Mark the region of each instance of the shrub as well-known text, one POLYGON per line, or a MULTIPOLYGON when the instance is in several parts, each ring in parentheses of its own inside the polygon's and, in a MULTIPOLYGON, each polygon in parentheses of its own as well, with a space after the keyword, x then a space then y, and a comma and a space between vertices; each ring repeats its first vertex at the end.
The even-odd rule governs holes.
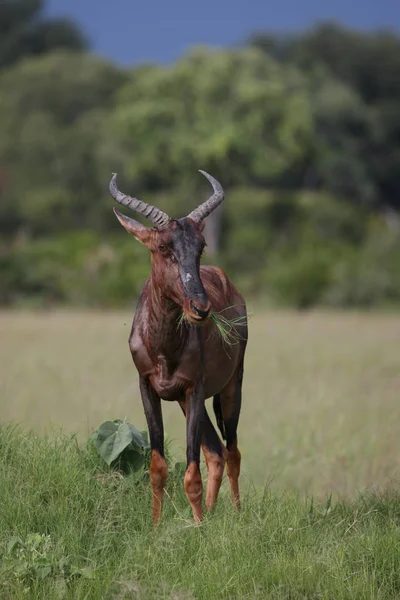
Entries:
POLYGON ((345 263, 339 263, 335 268, 331 284, 324 295, 323 302, 335 306, 352 306, 375 307, 399 304, 400 300, 400 232, 381 231, 371 235, 362 249, 353 255, 352 259, 345 263))

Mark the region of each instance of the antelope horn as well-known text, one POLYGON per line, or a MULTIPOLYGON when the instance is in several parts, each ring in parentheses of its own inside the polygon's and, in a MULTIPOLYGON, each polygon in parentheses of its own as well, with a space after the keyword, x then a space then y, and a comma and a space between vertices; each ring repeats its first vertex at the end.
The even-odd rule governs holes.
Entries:
POLYGON ((114 172, 109 185, 109 190, 114 199, 121 204, 144 216, 152 222, 156 227, 165 227, 171 219, 166 213, 155 207, 135 198, 133 198, 120 192, 117 186, 116 181, 117 174, 114 172))
POLYGON ((187 217, 191 219, 197 223, 199 223, 205 218, 223 201, 224 197, 224 191, 221 185, 217 180, 207 173, 205 171, 199 170, 209 181, 213 188, 214 193, 209 199, 200 205, 190 213, 187 217))

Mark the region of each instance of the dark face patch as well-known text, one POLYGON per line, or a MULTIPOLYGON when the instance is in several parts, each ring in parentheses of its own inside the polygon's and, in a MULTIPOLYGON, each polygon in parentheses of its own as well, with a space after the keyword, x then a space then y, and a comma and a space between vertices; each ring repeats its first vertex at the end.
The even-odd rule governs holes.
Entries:
POLYGON ((200 278, 200 259, 205 243, 202 235, 189 220, 185 219, 177 220, 173 231, 172 240, 172 250, 173 256, 178 264, 179 273, 182 283, 185 295, 195 302, 197 301, 204 305, 209 301, 205 290, 200 278))

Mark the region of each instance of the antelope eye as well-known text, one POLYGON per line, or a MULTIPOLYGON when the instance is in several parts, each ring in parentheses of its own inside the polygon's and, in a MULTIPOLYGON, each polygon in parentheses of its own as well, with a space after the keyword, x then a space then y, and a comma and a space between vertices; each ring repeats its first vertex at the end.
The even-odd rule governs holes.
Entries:
POLYGON ((158 249, 159 249, 160 252, 164 253, 168 251, 168 246, 166 245, 160 245, 158 249))

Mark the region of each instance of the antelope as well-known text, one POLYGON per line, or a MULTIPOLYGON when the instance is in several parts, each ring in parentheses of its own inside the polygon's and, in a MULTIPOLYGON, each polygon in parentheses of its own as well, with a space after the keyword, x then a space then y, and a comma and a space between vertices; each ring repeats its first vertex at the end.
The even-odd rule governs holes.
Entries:
POLYGON ((114 209, 114 213, 126 231, 147 247, 151 254, 151 271, 139 298, 129 339, 129 348, 139 376, 139 386, 150 438, 151 453, 150 476, 153 524, 159 523, 167 477, 167 465, 164 455, 164 435, 161 400, 178 402, 186 418, 187 465, 184 477, 184 488, 193 513, 194 522, 197 526, 202 520, 203 485, 200 470, 200 449, 203 450, 208 474, 206 496, 206 508, 212 510, 217 500, 226 463, 233 504, 239 509, 240 503, 238 479, 240 471, 241 455, 238 448, 237 429, 241 407, 244 356, 247 340, 247 319, 244 299, 221 269, 213 266, 199 266, 205 243, 203 233, 206 217, 224 200, 224 191, 219 182, 206 172, 200 171, 213 186, 213 194, 184 218, 174 219, 159 209, 119 191, 114 173, 110 182, 110 193, 117 202, 150 220, 154 226, 148 227, 114 209), (227 347, 226 340, 216 334, 216 325, 210 317, 212 312, 223 314, 236 329, 239 319, 243 319, 235 343, 227 347), (205 400, 213 396, 213 407, 218 427, 227 447, 222 442, 210 419, 205 406, 205 400))

